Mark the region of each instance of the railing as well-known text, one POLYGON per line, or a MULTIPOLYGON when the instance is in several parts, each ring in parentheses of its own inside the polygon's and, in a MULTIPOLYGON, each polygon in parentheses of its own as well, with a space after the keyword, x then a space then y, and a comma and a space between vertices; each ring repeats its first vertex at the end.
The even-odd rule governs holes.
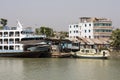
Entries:
POLYGON ((10 53, 15 52, 13 53, 18 52, 23 52, 23 50, 0 50, 0 53, 10 53))

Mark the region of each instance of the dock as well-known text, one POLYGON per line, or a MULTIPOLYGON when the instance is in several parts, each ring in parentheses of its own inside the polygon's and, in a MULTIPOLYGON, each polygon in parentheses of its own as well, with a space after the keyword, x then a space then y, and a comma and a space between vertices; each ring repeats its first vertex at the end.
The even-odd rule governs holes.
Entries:
POLYGON ((54 58, 66 58, 71 57, 71 53, 67 53, 61 52, 63 53, 57 52, 53 52, 51 57, 54 58))

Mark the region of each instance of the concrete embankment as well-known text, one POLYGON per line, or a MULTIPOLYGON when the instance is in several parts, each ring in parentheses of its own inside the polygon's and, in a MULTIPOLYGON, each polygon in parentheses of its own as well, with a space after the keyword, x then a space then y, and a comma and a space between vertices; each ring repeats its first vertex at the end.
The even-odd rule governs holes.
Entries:
POLYGON ((60 52, 62 53, 58 52, 53 52, 51 56, 53 58, 67 58, 71 57, 71 54, 69 53, 64 53, 60 52))

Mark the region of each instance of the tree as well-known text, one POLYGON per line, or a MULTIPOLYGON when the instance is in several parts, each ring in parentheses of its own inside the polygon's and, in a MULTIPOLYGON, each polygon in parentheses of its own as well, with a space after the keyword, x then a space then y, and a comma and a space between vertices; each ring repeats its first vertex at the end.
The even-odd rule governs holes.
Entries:
POLYGON ((36 28, 35 31, 36 34, 40 34, 39 28, 36 28))
POLYGON ((45 35, 46 33, 46 27, 40 27, 40 34, 45 35))
POLYGON ((61 31, 60 34, 60 39, 65 39, 63 38, 68 37, 68 32, 65 32, 61 31))
POLYGON ((44 35, 46 35, 48 37, 52 37, 53 35, 53 29, 52 28, 41 26, 43 27, 37 28, 36 27, 36 32, 35 33, 39 35, 39 34, 44 35))
POLYGON ((3 26, 3 27, 7 25, 7 19, 5 19, 1 18, 1 21, 0 21, 3 26))
POLYGON ((111 40, 112 40, 111 44, 113 48, 119 50, 120 48, 120 29, 117 29, 113 31, 111 36, 111 40))

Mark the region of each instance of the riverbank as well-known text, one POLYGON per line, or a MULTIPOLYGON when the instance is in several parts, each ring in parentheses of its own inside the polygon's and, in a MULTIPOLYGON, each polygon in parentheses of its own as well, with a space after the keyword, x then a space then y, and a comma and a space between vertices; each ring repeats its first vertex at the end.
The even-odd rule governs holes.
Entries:
POLYGON ((67 58, 71 57, 71 53, 67 52, 69 53, 59 52, 52 52, 51 58, 67 58))
POLYGON ((110 52, 110 58, 120 58, 120 50, 114 50, 110 52))

